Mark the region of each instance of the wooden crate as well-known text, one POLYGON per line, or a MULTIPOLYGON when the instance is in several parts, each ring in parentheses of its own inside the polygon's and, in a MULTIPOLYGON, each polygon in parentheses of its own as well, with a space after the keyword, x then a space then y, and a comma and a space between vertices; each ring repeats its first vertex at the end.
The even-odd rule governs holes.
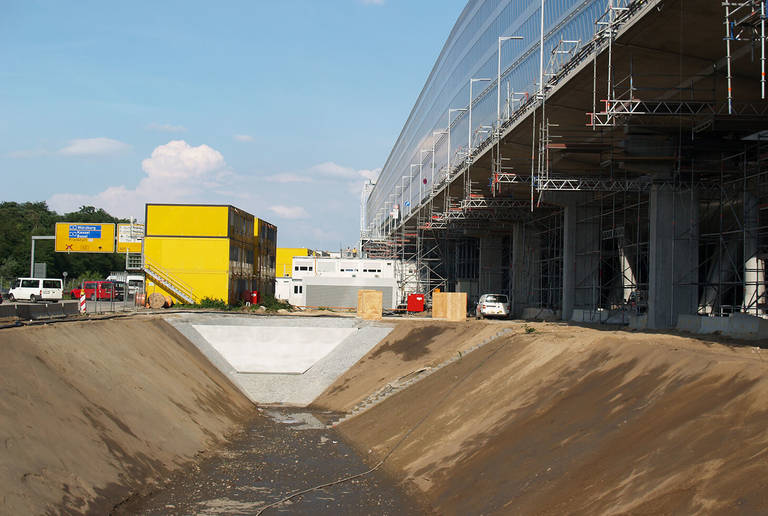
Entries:
POLYGON ((359 290, 358 293, 357 316, 363 319, 370 320, 378 320, 382 319, 383 298, 383 292, 376 290, 359 290))
POLYGON ((432 299, 432 317, 436 319, 444 319, 450 321, 462 321, 466 320, 467 302, 467 294, 464 292, 442 292, 438 293, 434 293, 432 299))

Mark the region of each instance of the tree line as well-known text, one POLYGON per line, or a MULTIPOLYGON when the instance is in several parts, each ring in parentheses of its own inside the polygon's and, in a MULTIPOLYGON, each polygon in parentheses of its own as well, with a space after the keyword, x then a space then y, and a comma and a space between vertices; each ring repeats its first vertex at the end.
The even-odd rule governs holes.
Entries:
MULTIPOLYGON (((62 214, 50 210, 45 202, 1 202, 0 207, 0 287, 6 287, 12 278, 28 276, 30 271, 31 235, 54 235, 56 222, 96 223, 100 222, 109 223, 128 222, 128 220, 115 217, 103 210, 90 206, 82 206, 78 211, 62 214)), ((55 253, 53 240, 37 240, 35 248, 35 262, 47 264, 47 276, 53 278, 62 278, 64 272, 68 272, 68 283, 78 283, 87 279, 103 279, 112 271, 125 270, 125 254, 55 253)))

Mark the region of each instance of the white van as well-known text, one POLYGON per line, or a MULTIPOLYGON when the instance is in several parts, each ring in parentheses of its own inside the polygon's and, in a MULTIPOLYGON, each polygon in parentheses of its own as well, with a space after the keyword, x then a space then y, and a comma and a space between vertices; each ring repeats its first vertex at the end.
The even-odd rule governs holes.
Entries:
POLYGON ((8 293, 10 301, 21 300, 28 300, 34 302, 41 300, 50 301, 60 301, 62 297, 63 284, 61 279, 20 278, 17 278, 8 293))
POLYGON ((134 295, 144 291, 144 276, 142 275, 113 272, 105 279, 109 281, 121 281, 127 284, 129 295, 134 295))

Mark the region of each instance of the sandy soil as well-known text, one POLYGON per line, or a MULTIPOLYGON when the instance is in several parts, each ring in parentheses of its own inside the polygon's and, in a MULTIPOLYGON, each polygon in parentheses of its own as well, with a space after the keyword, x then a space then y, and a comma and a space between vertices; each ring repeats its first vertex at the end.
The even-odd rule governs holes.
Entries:
POLYGON ((368 395, 380 389, 389 383, 426 367, 433 367, 454 355, 471 347, 499 331, 501 326, 471 320, 460 322, 433 321, 426 319, 405 320, 401 319, 392 319, 384 321, 395 325, 394 329, 385 340, 380 343, 330 386, 311 405, 313 409, 347 412, 368 395))
POLYGON ((237 430, 254 412, 253 405, 188 342, 175 329, 160 319, 137 318, 106 321, 80 322, 0 330, 0 514, 85 513, 104 514, 131 493, 142 490, 224 438, 227 433, 237 430))
MULTIPOLYGON (((500 338, 337 427, 341 433, 373 464, 406 437, 384 465, 387 471, 441 514, 766 514, 768 508, 768 351, 752 347, 734 347, 672 335, 608 331, 548 323, 530 324, 536 331, 528 334, 520 323, 501 323, 518 329, 513 335, 500 338)), ((350 371, 350 380, 327 392, 317 403, 342 408, 370 393, 372 379, 355 380, 366 374, 380 382, 437 358, 428 353, 410 361, 405 358, 420 353, 419 347, 391 351, 411 330, 402 325, 390 343, 381 345, 350 371)), ((427 329, 411 328, 429 335, 429 350, 447 350, 472 333, 459 330, 453 337, 427 329)), ((499 323, 482 323, 497 331, 499 323)))

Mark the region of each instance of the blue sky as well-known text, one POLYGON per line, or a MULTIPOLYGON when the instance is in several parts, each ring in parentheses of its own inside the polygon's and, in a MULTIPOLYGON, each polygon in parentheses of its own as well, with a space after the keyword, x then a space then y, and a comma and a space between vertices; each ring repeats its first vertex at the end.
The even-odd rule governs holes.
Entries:
POLYGON ((358 238, 360 185, 382 166, 466 0, 308 0, 200 2, 193 1, 67 2, 5 1, 0 20, 0 164, 4 186, 0 201, 43 201, 60 212, 92 204, 120 216, 142 217, 144 202, 203 202, 232 204, 277 224, 279 245, 333 249, 354 243, 358 238))

